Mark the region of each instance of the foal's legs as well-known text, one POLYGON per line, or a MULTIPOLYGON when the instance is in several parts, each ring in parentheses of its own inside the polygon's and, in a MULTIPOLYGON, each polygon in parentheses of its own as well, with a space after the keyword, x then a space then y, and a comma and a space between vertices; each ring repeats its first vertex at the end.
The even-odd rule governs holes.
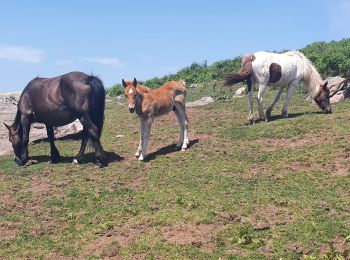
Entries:
POLYGON ((265 93, 266 88, 266 84, 259 84, 259 88, 258 95, 257 99, 258 103, 259 116, 262 121, 266 121, 266 117, 264 112, 263 109, 263 97, 265 93))
POLYGON ((60 158, 60 156, 59 152, 56 147, 54 143, 54 131, 52 126, 50 126, 46 125, 46 127, 48 139, 50 143, 51 150, 50 157, 51 157, 50 160, 51 163, 55 163, 59 162, 60 158))
POLYGON ((147 147, 150 134, 152 124, 153 120, 153 119, 149 117, 147 118, 141 118, 142 121, 143 119, 144 128, 142 132, 142 150, 140 155, 138 159, 139 160, 141 161, 145 159, 147 155, 147 147))
POLYGON ((140 139, 138 148, 135 154, 135 157, 139 157, 142 151, 142 142, 143 138, 144 126, 144 119, 143 121, 141 117, 140 120, 140 139))
POLYGON ((73 162, 77 164, 81 162, 83 159, 87 143, 88 143, 89 137, 88 131, 87 131, 84 126, 82 133, 82 140, 80 149, 78 153, 75 157, 73 161, 73 162))
POLYGON ((266 111, 266 116, 269 117, 271 116, 271 111, 272 113, 273 108, 277 102, 278 102, 280 98, 284 88, 282 87, 280 87, 277 94, 276 95, 274 100, 270 106, 266 111))
POLYGON ((288 117, 288 109, 289 103, 296 87, 298 82, 296 81, 294 81, 289 84, 288 92, 284 103, 284 105, 282 111, 282 116, 284 117, 288 117))
POLYGON ((180 138, 177 144, 176 143, 176 148, 180 148, 183 145, 184 141, 184 130, 183 123, 180 113, 176 107, 175 109, 175 113, 179 124, 180 132, 180 138))
POLYGON ((101 167, 106 164, 105 163, 105 157, 104 152, 99 139, 98 130, 88 114, 84 114, 79 119, 85 129, 87 129, 89 136, 90 137, 92 142, 95 149, 96 164, 101 167))

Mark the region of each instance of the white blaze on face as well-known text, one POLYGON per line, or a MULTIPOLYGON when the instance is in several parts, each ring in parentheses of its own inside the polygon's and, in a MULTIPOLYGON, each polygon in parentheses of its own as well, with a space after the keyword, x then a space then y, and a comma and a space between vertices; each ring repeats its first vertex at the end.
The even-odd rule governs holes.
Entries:
POLYGON ((128 93, 131 94, 133 93, 133 90, 131 89, 130 88, 128 93))

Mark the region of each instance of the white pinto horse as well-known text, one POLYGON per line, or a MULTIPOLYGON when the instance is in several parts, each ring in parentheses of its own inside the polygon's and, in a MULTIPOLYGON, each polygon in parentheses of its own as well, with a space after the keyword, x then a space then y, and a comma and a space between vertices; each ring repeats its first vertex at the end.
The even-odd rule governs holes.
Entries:
POLYGON ((242 65, 239 72, 226 75, 223 79, 224 86, 229 86, 246 80, 248 87, 249 119, 250 124, 254 124, 253 107, 253 83, 258 83, 259 87, 258 95, 257 99, 260 119, 266 122, 271 113, 273 108, 280 98, 283 91, 284 87, 288 87, 288 92, 282 110, 282 116, 288 117, 288 108, 290 100, 299 81, 303 80, 309 92, 311 97, 325 113, 331 113, 331 107, 329 99, 329 90, 326 82, 324 85, 321 77, 311 62, 301 53, 297 51, 291 51, 281 54, 265 52, 257 52, 251 55, 245 55, 242 59, 242 65), (265 115, 262 104, 265 91, 267 86, 275 86, 280 87, 276 96, 269 108, 266 111, 265 115))

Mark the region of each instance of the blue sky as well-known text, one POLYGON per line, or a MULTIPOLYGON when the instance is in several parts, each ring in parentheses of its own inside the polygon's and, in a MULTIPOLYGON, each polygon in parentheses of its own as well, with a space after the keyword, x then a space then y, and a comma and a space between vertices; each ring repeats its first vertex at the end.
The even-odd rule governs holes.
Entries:
POLYGON ((231 1, 227 0, 205 1, 186 1, 182 0, 172 1, 77 1, 15 1, 0 1, 0 92, 23 90, 28 81, 37 76, 49 77, 76 70, 100 76, 107 88, 122 80, 135 77, 142 80, 175 72, 181 68, 189 65, 194 61, 201 62, 205 60, 209 63, 243 54, 261 50, 297 49, 315 41, 330 41, 348 38, 350 34, 350 0, 306 0, 282 1, 278 0, 253 1, 231 1))

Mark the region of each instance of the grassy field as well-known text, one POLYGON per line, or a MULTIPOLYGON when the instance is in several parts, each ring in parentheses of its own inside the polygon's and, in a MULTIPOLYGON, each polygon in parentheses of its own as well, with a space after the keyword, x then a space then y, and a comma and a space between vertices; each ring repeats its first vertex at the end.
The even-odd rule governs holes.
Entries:
MULTIPOLYGON (((154 124, 149 145, 150 154, 146 162, 139 162, 132 157, 137 148, 139 123, 136 116, 127 112, 126 104, 107 103, 105 124, 102 143, 109 156, 110 165, 102 170, 94 167, 90 150, 87 156, 87 163, 80 165, 72 165, 73 155, 79 150, 80 140, 58 140, 56 144, 64 161, 55 165, 48 164, 49 145, 47 141, 30 145, 30 156, 39 162, 22 168, 17 167, 10 156, 0 156, 0 258, 78 258, 96 259, 108 257, 131 259, 267 259, 299 259, 336 259, 349 258, 350 238, 350 143, 349 139, 350 119, 350 101, 345 101, 333 106, 333 115, 320 114, 318 108, 304 100, 301 94, 296 94, 292 100, 288 120, 280 117, 281 105, 276 105, 271 122, 247 126, 247 101, 245 97, 220 101, 206 106, 188 109, 190 124, 190 148, 184 152, 175 151, 175 144, 178 138, 178 128, 174 114, 157 119, 154 124)), ((195 99, 209 90, 189 90, 189 99, 195 99)), ((269 90, 265 104, 270 102, 275 92, 269 90)))

